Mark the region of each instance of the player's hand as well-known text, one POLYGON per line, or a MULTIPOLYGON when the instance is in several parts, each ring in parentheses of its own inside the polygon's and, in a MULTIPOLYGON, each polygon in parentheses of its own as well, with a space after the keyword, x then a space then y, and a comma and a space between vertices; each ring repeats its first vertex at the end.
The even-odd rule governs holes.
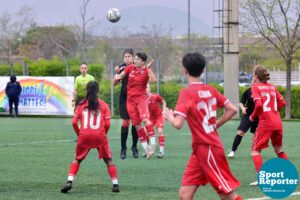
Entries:
POLYGON ((114 77, 115 80, 121 80, 121 76, 118 74, 117 73, 114 77))
POLYGON ((72 107, 75 107, 75 101, 72 101, 72 107))
POLYGON ((249 119, 249 121, 253 122, 254 120, 250 114, 249 119))
POLYGON ((167 107, 163 109, 163 117, 169 121, 175 120, 174 119, 174 114, 173 110, 168 108, 169 107, 167 107))
POLYGON ((246 115, 246 111, 247 107, 244 109, 242 109, 242 114, 245 115, 246 115))
POLYGON ((149 63, 145 66, 147 66, 147 68, 149 68, 154 64, 155 60, 153 59, 151 59, 149 63))
POLYGON ((119 73, 120 69, 119 66, 115 66, 115 68, 114 68, 116 73, 119 73))

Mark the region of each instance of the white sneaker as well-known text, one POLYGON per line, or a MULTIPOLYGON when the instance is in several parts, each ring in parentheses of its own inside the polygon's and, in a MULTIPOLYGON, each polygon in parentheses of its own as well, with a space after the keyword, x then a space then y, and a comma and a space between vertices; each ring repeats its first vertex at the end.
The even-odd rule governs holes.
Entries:
POLYGON ((229 158, 234 158, 235 154, 235 153, 236 152, 232 151, 226 156, 229 158))
POLYGON ((249 184, 251 186, 258 186, 258 181, 256 181, 249 184))
POLYGON ((149 160, 155 152, 156 144, 152 144, 148 146, 147 159, 149 160))

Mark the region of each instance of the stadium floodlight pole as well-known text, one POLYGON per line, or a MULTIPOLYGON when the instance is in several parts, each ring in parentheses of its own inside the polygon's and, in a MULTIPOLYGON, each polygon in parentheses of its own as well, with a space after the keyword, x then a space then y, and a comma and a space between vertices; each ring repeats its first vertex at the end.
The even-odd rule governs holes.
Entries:
POLYGON ((190 30, 190 0, 188 0, 188 51, 191 52, 191 45, 190 30))

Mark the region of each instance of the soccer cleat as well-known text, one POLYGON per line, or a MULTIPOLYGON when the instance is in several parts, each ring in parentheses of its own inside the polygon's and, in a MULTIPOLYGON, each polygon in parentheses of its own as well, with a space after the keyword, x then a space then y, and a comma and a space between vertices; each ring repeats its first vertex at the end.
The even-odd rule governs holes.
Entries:
POLYGON ((131 147, 132 153, 134 158, 138 158, 138 149, 135 147, 131 147))
POLYGON ((113 184, 112 192, 116 192, 114 193, 120 192, 119 185, 117 184, 113 184))
POLYGON ((258 181, 256 181, 249 184, 251 186, 258 186, 258 181))
POLYGON ((229 158, 234 158, 235 154, 235 153, 236 152, 232 151, 226 156, 229 158))
POLYGON ((61 190, 62 193, 67 193, 72 187, 72 181, 67 181, 67 182, 63 188, 61 190))
POLYGON ((158 153, 157 158, 163 158, 164 156, 165 155, 161 152, 159 152, 159 155, 158 153))
POLYGON ((125 159, 126 157, 126 152, 127 148, 122 148, 124 149, 121 149, 120 157, 121 159, 125 159))
POLYGON ((150 159, 155 152, 156 144, 152 144, 148 146, 147 156, 146 154, 146 156, 148 160, 150 159))

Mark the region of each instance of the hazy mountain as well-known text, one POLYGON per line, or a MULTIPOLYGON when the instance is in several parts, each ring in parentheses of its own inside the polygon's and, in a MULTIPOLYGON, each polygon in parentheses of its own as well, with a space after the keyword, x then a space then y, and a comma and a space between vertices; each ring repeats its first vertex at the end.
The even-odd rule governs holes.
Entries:
MULTIPOLYGON (((172 27, 172 35, 175 36, 182 35, 186 35, 188 30, 187 23, 187 13, 169 7, 155 6, 144 6, 140 7, 133 7, 126 9, 121 10, 121 18, 119 22, 115 23, 110 22, 104 17, 99 21, 93 31, 96 35, 109 33, 113 29, 121 30, 123 29, 128 32, 135 34, 141 32, 141 26, 144 25, 151 28, 155 24, 161 24, 165 27, 172 27)), ((212 34, 210 21, 205 23, 195 17, 191 16, 191 33, 193 34, 208 35, 212 34)))

